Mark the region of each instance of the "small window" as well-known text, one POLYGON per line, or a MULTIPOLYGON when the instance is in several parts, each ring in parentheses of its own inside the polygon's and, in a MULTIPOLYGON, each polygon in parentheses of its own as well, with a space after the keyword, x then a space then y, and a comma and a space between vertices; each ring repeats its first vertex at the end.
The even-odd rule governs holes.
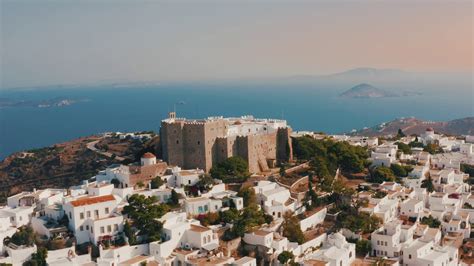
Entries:
POLYGON ((107 227, 107 231, 109 234, 112 230, 112 227, 113 226, 109 225, 107 227))
POLYGON ((81 220, 84 219, 84 214, 82 211, 80 214, 80 218, 81 220))
POLYGON ((91 216, 91 212, 89 211, 87 211, 87 218, 90 218, 91 216))
POLYGON ((86 230, 89 230, 89 225, 86 225, 86 230))
POLYGON ((84 230, 83 226, 80 226, 80 231, 83 231, 84 230))
POLYGON ((109 214, 109 208, 107 206, 105 209, 105 213, 108 214, 109 214))
POLYGON ((176 144, 179 144, 179 140, 176 140, 176 144))
POLYGON ((197 144, 200 145, 200 141, 197 141, 197 144))
POLYGON ((101 234, 105 233, 105 229, 102 225, 102 227, 100 227, 100 232, 101 234))

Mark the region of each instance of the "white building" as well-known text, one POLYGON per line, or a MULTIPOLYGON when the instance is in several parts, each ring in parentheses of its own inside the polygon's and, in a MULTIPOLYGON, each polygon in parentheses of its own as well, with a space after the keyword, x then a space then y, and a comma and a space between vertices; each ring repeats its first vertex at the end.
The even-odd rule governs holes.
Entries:
POLYGON ((371 153, 371 157, 372 165, 377 166, 385 166, 389 167, 390 165, 394 163, 398 163, 396 156, 398 148, 398 146, 394 144, 385 144, 385 143, 381 145, 375 148, 375 149, 376 150, 371 153))
POLYGON ((338 233, 333 233, 335 234, 328 235, 327 238, 323 243, 322 247, 313 253, 305 257, 304 261, 316 260, 320 261, 329 262, 325 265, 331 266, 350 265, 356 259, 355 252, 355 244, 347 242, 345 238, 342 234, 338 233))
POLYGON ((409 226, 404 226, 400 220, 396 220, 385 224, 380 228, 374 231, 371 235, 372 256, 381 257, 398 258, 402 253, 402 244, 411 242, 413 238, 413 233, 415 229, 415 225, 409 226))
POLYGON ((114 237, 123 230, 123 216, 115 211, 120 200, 113 195, 106 195, 104 196, 87 196, 72 200, 64 204, 64 210, 69 220, 69 229, 72 230, 77 240, 78 244, 89 242, 96 243, 106 237, 114 237))
MULTIPOLYGON (((184 265, 187 257, 181 257, 179 253, 172 253, 176 249, 183 248, 192 252, 192 250, 200 250, 204 252, 215 250, 219 245, 219 240, 216 233, 215 233, 209 228, 201 226, 197 220, 190 220, 186 218, 186 213, 168 213, 160 219, 163 223, 163 241, 150 243, 150 253, 158 262, 163 263, 173 261, 179 261, 184 265)), ((185 252, 189 254, 191 252, 185 252)))
POLYGON ((279 186, 277 183, 268 181, 260 181, 253 188, 256 194, 257 200, 260 204, 266 213, 272 215, 274 219, 281 219, 287 211, 294 212, 296 208, 297 202, 295 199, 291 198, 290 192, 287 188, 279 186))

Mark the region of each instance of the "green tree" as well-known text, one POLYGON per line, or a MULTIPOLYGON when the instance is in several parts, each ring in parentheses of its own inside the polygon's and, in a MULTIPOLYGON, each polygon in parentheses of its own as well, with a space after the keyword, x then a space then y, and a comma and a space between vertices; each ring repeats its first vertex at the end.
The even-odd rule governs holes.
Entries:
POLYGON ((250 175, 247 161, 241 157, 237 156, 233 156, 228 158, 225 160, 212 167, 210 171, 211 176, 216 179, 219 179, 226 183, 239 182, 244 182, 250 175))
POLYGON ((405 154, 412 154, 411 148, 410 145, 400 142, 395 143, 397 144, 399 150, 400 150, 405 154))
POLYGON ((124 225, 124 233, 127 238, 128 238, 128 243, 131 245, 135 245, 137 244, 136 233, 134 229, 133 229, 128 221, 126 221, 124 225))
POLYGON ((396 138, 399 139, 406 136, 404 133, 401 128, 399 128, 397 134, 396 138))
POLYGON ((31 255, 31 259, 30 260, 25 262, 23 265, 28 266, 45 266, 47 265, 46 261, 48 250, 44 247, 38 247, 36 252, 31 255))
POLYGON ((354 232, 370 233, 377 229, 381 223, 380 219, 374 215, 370 215, 364 212, 359 212, 355 209, 349 208, 350 209, 344 210, 340 213, 336 222, 336 228, 346 228, 354 232))
POLYGON ((23 245, 27 246, 31 246, 34 245, 35 241, 35 234, 31 226, 23 226, 18 229, 18 231, 13 234, 10 240, 11 242, 12 243, 18 246, 23 245))
POLYGON ((225 223, 232 223, 239 218, 239 211, 234 208, 231 208, 231 209, 221 212, 220 217, 221 217, 221 221, 225 223))
POLYGON ((424 147, 423 143, 422 143, 418 141, 418 137, 415 137, 417 138, 413 141, 409 143, 410 148, 411 147, 422 148, 424 147))
POLYGON ((465 164, 461 164, 461 171, 468 174, 470 177, 474 177, 474 165, 465 164))
POLYGON ((431 176, 428 176, 427 178, 423 180, 421 184, 421 188, 426 188, 428 192, 432 192, 436 189, 434 189, 434 184, 433 184, 431 176))
POLYGON ((360 255, 360 256, 364 256, 369 253, 371 252, 371 242, 365 239, 359 239, 356 243, 356 253, 360 255))
POLYGON ((214 184, 215 183, 213 178, 208 174, 204 174, 199 177, 199 180, 196 185, 201 192, 210 190, 214 184))
POLYGON ((391 163, 390 168, 395 175, 399 177, 406 177, 408 174, 405 168, 402 166, 398 164, 392 164, 391 163))
POLYGON ((395 181, 395 179, 396 179, 394 174, 390 168, 383 166, 378 166, 380 167, 376 167, 371 173, 370 181, 376 183, 381 183, 385 181, 395 181))
POLYGON ((280 263, 284 265, 288 263, 290 260, 294 259, 294 256, 292 252, 288 251, 285 250, 279 254, 277 258, 280 263))
POLYGON ((139 225, 139 234, 145 237, 148 242, 158 241, 161 237, 162 223, 156 219, 161 218, 168 210, 167 206, 163 204, 158 204, 157 198, 153 196, 149 197, 145 197, 144 195, 133 194, 128 200, 129 205, 124 207, 123 214, 128 215, 129 218, 133 220, 134 225, 139 225))
POLYGON ((304 235, 300 227, 298 218, 296 216, 292 216, 291 212, 287 212, 284 217, 284 221, 282 225, 283 229, 283 236, 287 237, 289 241, 293 242, 297 242, 297 243, 301 244, 305 241, 304 235))
POLYGON ((174 189, 171 191, 171 195, 169 200, 169 204, 172 206, 178 206, 179 204, 179 195, 174 189))
POLYGON ((421 224, 425 224, 429 226, 431 228, 439 228, 441 224, 441 222, 437 219, 433 217, 431 215, 427 217, 423 217, 421 220, 421 224))
POLYGON ((145 187, 144 183, 141 181, 140 181, 136 183, 136 185, 138 188, 142 188, 145 187))
POLYGON ((150 185, 152 189, 156 189, 162 186, 164 183, 160 176, 156 176, 155 178, 151 180, 150 185))
POLYGON ((437 144, 433 144, 431 143, 427 145, 426 145, 423 150, 430 153, 431 154, 443 153, 443 151, 441 147, 440 148, 437 144))
POLYGON ((255 192, 253 188, 249 186, 245 186, 241 187, 237 195, 237 196, 242 197, 244 202, 244 206, 247 207, 253 204, 257 204, 257 201, 255 192))

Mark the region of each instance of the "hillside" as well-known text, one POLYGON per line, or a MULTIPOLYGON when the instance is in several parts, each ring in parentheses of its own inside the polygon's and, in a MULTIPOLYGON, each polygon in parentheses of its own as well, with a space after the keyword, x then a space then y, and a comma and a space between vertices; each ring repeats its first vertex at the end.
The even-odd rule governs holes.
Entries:
POLYGON ((387 91, 382 90, 371 85, 366 83, 362 83, 353 87, 346 91, 341 94, 340 93, 340 97, 349 98, 375 98, 390 97, 394 97, 399 96, 395 94, 387 91))
POLYGON ((95 175, 98 171, 103 169, 112 164, 121 162, 126 163, 137 161, 144 152, 151 151, 155 153, 159 153, 159 137, 154 137, 153 139, 145 141, 135 140, 130 138, 124 139, 120 139, 117 137, 106 137, 90 136, 43 148, 20 152, 11 155, 0 162, 0 202, 4 202, 7 196, 26 190, 38 189, 47 187, 62 188, 78 184, 83 180, 87 179, 95 175), (97 150, 91 150, 87 145, 93 142, 97 142, 94 146, 97 150))
POLYGON ((398 129, 402 129, 404 133, 408 135, 415 134, 419 135, 425 131, 427 127, 432 127, 436 132, 451 135, 474 135, 474 117, 467 117, 465 118, 452 120, 450 121, 440 122, 426 121, 415 118, 401 118, 370 128, 363 129, 352 133, 353 135, 376 136, 382 136, 397 135, 398 129))

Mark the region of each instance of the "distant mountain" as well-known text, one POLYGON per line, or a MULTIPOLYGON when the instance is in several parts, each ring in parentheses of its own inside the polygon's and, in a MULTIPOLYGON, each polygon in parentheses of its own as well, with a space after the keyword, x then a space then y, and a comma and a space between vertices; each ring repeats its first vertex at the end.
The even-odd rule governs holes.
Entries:
POLYGON ((402 70, 394 69, 388 69, 366 68, 356 68, 345 71, 324 76, 324 77, 329 78, 361 78, 365 79, 372 78, 392 77, 409 76, 413 74, 402 70))
POLYGON ((61 97, 56 97, 56 98, 44 100, 18 100, 6 98, 0 98, 0 108, 15 107, 35 107, 42 108, 59 107, 68 106, 80 102, 89 101, 86 99, 72 99, 61 97))
POLYGON ((340 94, 340 97, 349 98, 374 98, 391 97, 395 97, 399 95, 386 91, 382 90, 371 85, 366 83, 362 83, 362 84, 357 85, 344 92, 340 94))
POLYGON ((427 127, 433 128, 438 133, 453 135, 474 135, 474 117, 469 117, 442 122, 426 121, 415 118, 401 118, 369 128, 362 129, 351 133, 353 135, 376 136, 395 136, 400 128, 407 135, 417 134, 418 135, 426 131, 427 127))

